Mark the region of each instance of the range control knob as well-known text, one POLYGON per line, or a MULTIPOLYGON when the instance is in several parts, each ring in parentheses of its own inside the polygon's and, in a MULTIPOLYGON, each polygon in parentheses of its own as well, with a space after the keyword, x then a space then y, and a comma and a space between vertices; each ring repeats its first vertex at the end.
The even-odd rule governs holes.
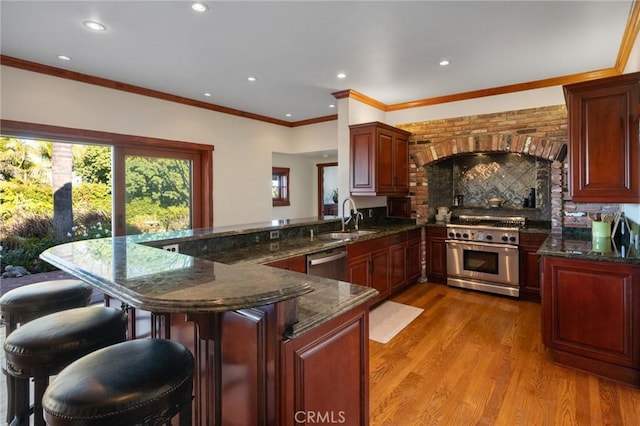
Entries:
POLYGON ((508 241, 508 237, 505 235, 504 234, 501 238, 501 240, 505 242, 508 241))
POLYGON ((448 235, 450 238, 453 238, 455 234, 453 232, 449 232, 448 235))
POLYGON ((491 241, 493 238, 493 236, 489 234, 489 235, 486 236, 486 240, 487 240, 491 241))
POLYGON ((514 242, 516 241, 516 237, 515 236, 511 236, 510 238, 509 236, 509 241, 514 242))
POLYGON ((455 235, 456 238, 460 238, 461 236, 462 235, 458 232, 456 232, 455 235))
POLYGON ((464 237, 462 238, 468 239, 469 237, 470 236, 466 233, 465 232, 462 236, 464 237))

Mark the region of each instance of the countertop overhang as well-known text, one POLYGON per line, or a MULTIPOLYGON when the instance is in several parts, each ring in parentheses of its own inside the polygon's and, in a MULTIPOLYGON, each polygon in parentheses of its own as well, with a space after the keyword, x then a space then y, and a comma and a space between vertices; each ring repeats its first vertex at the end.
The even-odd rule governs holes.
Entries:
POLYGON ((188 313, 221 312, 271 304, 294 298, 313 291, 309 281, 277 269, 248 264, 236 267, 147 246, 130 241, 127 237, 115 237, 72 242, 50 248, 41 254, 42 259, 132 306, 153 312, 183 312, 188 313))
MULTIPOLYGON (((377 233, 356 240, 328 242, 304 237, 279 240, 277 250, 271 249, 271 244, 261 244, 205 258, 161 250, 156 243, 190 241, 217 236, 239 235, 256 231, 251 226, 220 232, 209 230, 193 230, 157 235, 118 237, 70 242, 47 249, 39 256, 45 261, 83 280, 104 292, 133 307, 156 313, 216 313, 256 307, 295 299, 298 312, 297 320, 286 327, 285 338, 294 338, 358 305, 368 302, 378 293, 375 289, 345 282, 274 268, 262 264, 278 259, 311 253, 421 227, 421 225, 377 226, 377 233)), ((287 223, 283 226, 314 223, 305 219, 296 223, 287 223)))

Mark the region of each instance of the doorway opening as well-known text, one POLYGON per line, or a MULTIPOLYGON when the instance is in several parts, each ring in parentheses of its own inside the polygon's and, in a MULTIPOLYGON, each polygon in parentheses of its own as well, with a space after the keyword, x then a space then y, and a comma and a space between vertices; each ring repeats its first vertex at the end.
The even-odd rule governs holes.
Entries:
POLYGON ((339 198, 338 189, 338 162, 333 162, 331 163, 323 163, 317 164, 318 172, 318 217, 333 216, 337 216, 338 212, 338 202, 339 198))

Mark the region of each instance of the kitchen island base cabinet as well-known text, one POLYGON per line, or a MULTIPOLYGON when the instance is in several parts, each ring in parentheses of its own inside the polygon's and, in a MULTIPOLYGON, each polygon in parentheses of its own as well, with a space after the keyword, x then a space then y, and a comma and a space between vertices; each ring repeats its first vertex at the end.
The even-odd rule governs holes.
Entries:
POLYGON ((550 349, 555 362, 638 387, 640 382, 640 267, 633 265, 543 256, 542 295, 542 328, 544 344, 550 349))
MULTIPOLYGON (((153 313, 128 306, 128 339, 151 338, 164 338, 179 342, 187 346, 194 356, 195 365, 194 380, 194 408, 192 424, 202 426, 217 424, 216 420, 216 350, 220 349, 221 393, 220 424, 241 425, 278 424, 280 396, 278 392, 278 381, 279 349, 284 331, 286 302, 276 304, 215 314, 206 313, 191 315, 171 313, 153 313), (221 336, 222 345, 216 348, 218 336, 221 336)), ((118 307, 122 305, 119 300, 106 296, 106 306, 118 307)))
MULTIPOLYGON (((159 314, 128 307, 128 339, 147 338, 165 338, 180 342, 189 348, 195 358, 193 425, 208 426, 215 424, 215 363, 221 361, 221 396, 220 425, 289 425, 304 424, 305 415, 309 425, 319 418, 339 420, 343 415, 345 420, 340 424, 368 425, 369 374, 368 369, 368 303, 363 303, 292 339, 286 339, 284 324, 288 323, 293 300, 274 304, 216 314, 203 313, 190 315, 170 313, 159 314), (223 343, 216 349, 218 337, 223 343), (215 355, 219 348, 219 361, 215 355)), ((121 307, 122 302, 106 295, 106 306, 121 307)))
POLYGON ((362 305, 293 340, 284 343, 284 379, 283 383, 284 409, 281 425, 324 424, 368 425, 369 400, 368 353, 368 326, 367 305, 362 305))

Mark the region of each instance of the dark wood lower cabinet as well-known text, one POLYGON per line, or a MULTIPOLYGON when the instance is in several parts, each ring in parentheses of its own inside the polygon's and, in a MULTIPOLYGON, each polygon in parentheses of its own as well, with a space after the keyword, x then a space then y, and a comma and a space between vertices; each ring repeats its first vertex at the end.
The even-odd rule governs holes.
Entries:
POLYGON ((555 362, 635 386, 640 387, 640 266, 607 262, 581 260, 548 256, 543 256, 542 301, 542 328, 544 344, 550 348, 555 362))
POLYGON ((540 233, 528 233, 520 232, 519 259, 520 299, 540 302, 540 263, 537 251, 548 236, 548 234, 540 233))
POLYGON ((406 252, 406 272, 407 284, 411 284, 416 282, 422 274, 422 264, 421 229, 416 229, 414 230, 408 231, 408 238, 406 252))
POLYGON ((421 275, 421 229, 416 229, 405 232, 401 232, 387 236, 350 244, 347 247, 348 264, 347 269, 347 280, 352 283, 374 288, 380 292, 371 304, 376 304, 386 299, 393 293, 399 291, 408 285, 415 283, 421 275))
POLYGON ((283 388, 284 408, 281 425, 324 424, 367 425, 369 414, 369 386, 368 369, 368 317, 366 313, 368 307, 364 305, 338 317, 295 339, 285 342, 283 359, 284 365, 283 388))
POLYGON ((390 292, 394 292, 403 287, 407 284, 407 269, 406 265, 407 247, 407 242, 401 242, 389 247, 389 266, 390 264, 389 280, 390 292))
POLYGON ((425 229, 426 255, 426 271, 427 279, 432 282, 445 283, 447 279, 447 266, 446 245, 447 229, 443 226, 427 226, 425 229))

